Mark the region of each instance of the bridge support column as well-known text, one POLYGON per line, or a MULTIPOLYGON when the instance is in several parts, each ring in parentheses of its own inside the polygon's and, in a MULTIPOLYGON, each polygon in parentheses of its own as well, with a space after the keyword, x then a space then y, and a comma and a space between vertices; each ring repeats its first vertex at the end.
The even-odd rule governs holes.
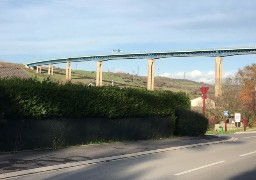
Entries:
POLYGON ((41 66, 36 66, 36 72, 37 74, 41 74, 41 66))
POLYGON ((217 97, 221 96, 222 92, 222 57, 216 57, 215 60, 215 97, 217 97))
POLYGON ((96 78, 96 86, 102 86, 102 70, 103 62, 102 61, 98 61, 97 63, 96 78))
POLYGON ((148 73, 147 86, 147 90, 153 91, 154 89, 154 59, 150 59, 149 61, 148 59, 148 73))
POLYGON ((66 80, 71 80, 71 62, 67 62, 66 65, 66 80))
POLYGON ((51 64, 49 64, 48 69, 48 75, 53 75, 53 65, 51 64))

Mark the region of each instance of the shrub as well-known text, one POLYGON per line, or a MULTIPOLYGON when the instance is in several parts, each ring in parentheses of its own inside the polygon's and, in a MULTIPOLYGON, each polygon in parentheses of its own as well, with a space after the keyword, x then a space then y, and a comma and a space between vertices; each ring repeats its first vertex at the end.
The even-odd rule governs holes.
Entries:
POLYGON ((174 116, 160 117, 136 118, 118 118, 114 119, 100 118, 72 119, 39 119, 35 120, 31 119, 23 120, 12 120, 8 121, 4 124, 0 125, 0 151, 5 151, 24 150, 42 148, 51 148, 55 149, 61 147, 80 144, 86 144, 90 143, 115 141, 151 139, 160 138, 167 138, 173 135, 175 120, 174 116))
POLYGON ((185 136, 195 136, 204 135, 208 127, 208 120, 206 117, 199 113, 184 109, 177 109, 175 112, 176 117, 177 117, 176 121, 174 134, 176 135, 185 136))
POLYGON ((71 145, 93 142, 104 142, 116 140, 131 140, 167 137, 173 135, 175 124, 175 116, 174 112, 176 108, 181 108, 190 109, 190 102, 188 97, 183 93, 148 91, 144 89, 136 89, 126 88, 122 89, 111 87, 89 87, 79 84, 60 84, 46 80, 42 82, 35 79, 0 79, 0 150, 15 150, 41 148, 49 147, 56 148, 71 145))
POLYGON ((256 115, 253 115, 250 119, 249 117, 249 121, 248 124, 249 122, 249 127, 256 127, 256 115))
POLYGON ((219 123, 219 119, 218 121, 217 117, 212 117, 208 119, 209 124, 209 128, 214 128, 215 124, 218 124, 219 123))
POLYGON ((0 81, 0 91, 4 93, 6 98, 0 103, 3 106, 8 103, 8 108, 3 109, 3 114, 0 116, 5 116, 9 119, 25 118, 32 119, 55 118, 74 118, 97 117, 115 118, 128 117, 139 117, 162 116, 167 116, 174 112, 174 109, 180 107, 188 109, 190 108, 190 102, 188 97, 184 93, 162 92, 150 92, 144 89, 133 89, 129 88, 125 89, 121 89, 112 87, 89 87, 82 85, 68 83, 66 84, 60 84, 47 81, 40 82, 34 79, 27 79, 23 80, 19 79, 5 79, 0 81))

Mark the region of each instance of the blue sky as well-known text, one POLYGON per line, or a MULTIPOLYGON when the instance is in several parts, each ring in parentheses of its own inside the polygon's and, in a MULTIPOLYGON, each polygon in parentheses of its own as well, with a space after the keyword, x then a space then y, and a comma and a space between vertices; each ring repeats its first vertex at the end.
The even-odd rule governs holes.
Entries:
MULTIPOLYGON (((256 0, 216 0, 212 1, 200 0, 42 0, 0 0, 0 60, 10 62, 25 63, 37 60, 77 56, 101 54, 111 54, 113 49, 122 49, 125 53, 136 52, 186 50, 251 47, 256 47, 256 18, 256 0)), ((157 60, 155 64, 155 75, 177 78, 183 78, 185 73, 187 79, 206 82, 213 82, 215 65, 214 58, 196 57, 189 58, 174 58, 157 60)), ((146 76, 147 70, 147 60, 122 60, 104 62, 103 71, 135 73, 146 76)), ((223 76, 236 73, 238 69, 256 62, 256 55, 225 57, 223 63, 223 76)), ((72 63, 72 68, 95 71, 96 67, 96 62, 72 63)))

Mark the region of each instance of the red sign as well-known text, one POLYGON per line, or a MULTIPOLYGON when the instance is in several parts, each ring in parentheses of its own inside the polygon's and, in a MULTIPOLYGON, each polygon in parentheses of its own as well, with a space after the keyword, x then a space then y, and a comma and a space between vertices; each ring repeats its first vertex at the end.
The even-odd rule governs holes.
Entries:
POLYGON ((209 88, 210 87, 200 87, 200 92, 201 90, 202 94, 206 94, 209 88))

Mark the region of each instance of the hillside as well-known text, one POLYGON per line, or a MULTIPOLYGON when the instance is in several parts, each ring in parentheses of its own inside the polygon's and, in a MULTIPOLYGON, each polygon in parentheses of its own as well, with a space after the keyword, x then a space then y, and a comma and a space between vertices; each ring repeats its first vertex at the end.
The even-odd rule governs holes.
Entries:
POLYGON ((12 77, 25 78, 29 78, 29 76, 26 72, 26 70, 25 70, 23 65, 19 64, 15 64, 9 63, 0 62, 0 78, 12 77))
MULTIPOLYGON (((165 90, 177 92, 186 92, 192 98, 199 97, 201 94, 199 87, 204 86, 209 86, 210 88, 208 94, 209 97, 213 96, 214 92, 214 86, 207 84, 195 82, 190 80, 182 79, 173 79, 164 77, 156 76, 155 79, 155 90, 161 90, 159 91, 165 90)), ((8 77, 13 76, 21 78, 34 77, 35 76, 41 80, 49 77, 52 81, 66 82, 65 77, 65 69, 54 68, 54 74, 51 76, 48 75, 48 68, 43 66, 41 74, 36 74, 34 70, 29 69, 25 68, 22 64, 18 64, 6 63, 0 62, 0 77, 8 77)), ((103 72, 103 86, 110 86, 114 83, 114 86, 122 87, 141 88, 146 88, 147 82, 147 77, 143 76, 139 76, 131 74, 107 72, 103 72)), ((71 82, 74 83, 95 84, 95 79, 96 75, 95 71, 72 70, 72 78, 71 82)))

